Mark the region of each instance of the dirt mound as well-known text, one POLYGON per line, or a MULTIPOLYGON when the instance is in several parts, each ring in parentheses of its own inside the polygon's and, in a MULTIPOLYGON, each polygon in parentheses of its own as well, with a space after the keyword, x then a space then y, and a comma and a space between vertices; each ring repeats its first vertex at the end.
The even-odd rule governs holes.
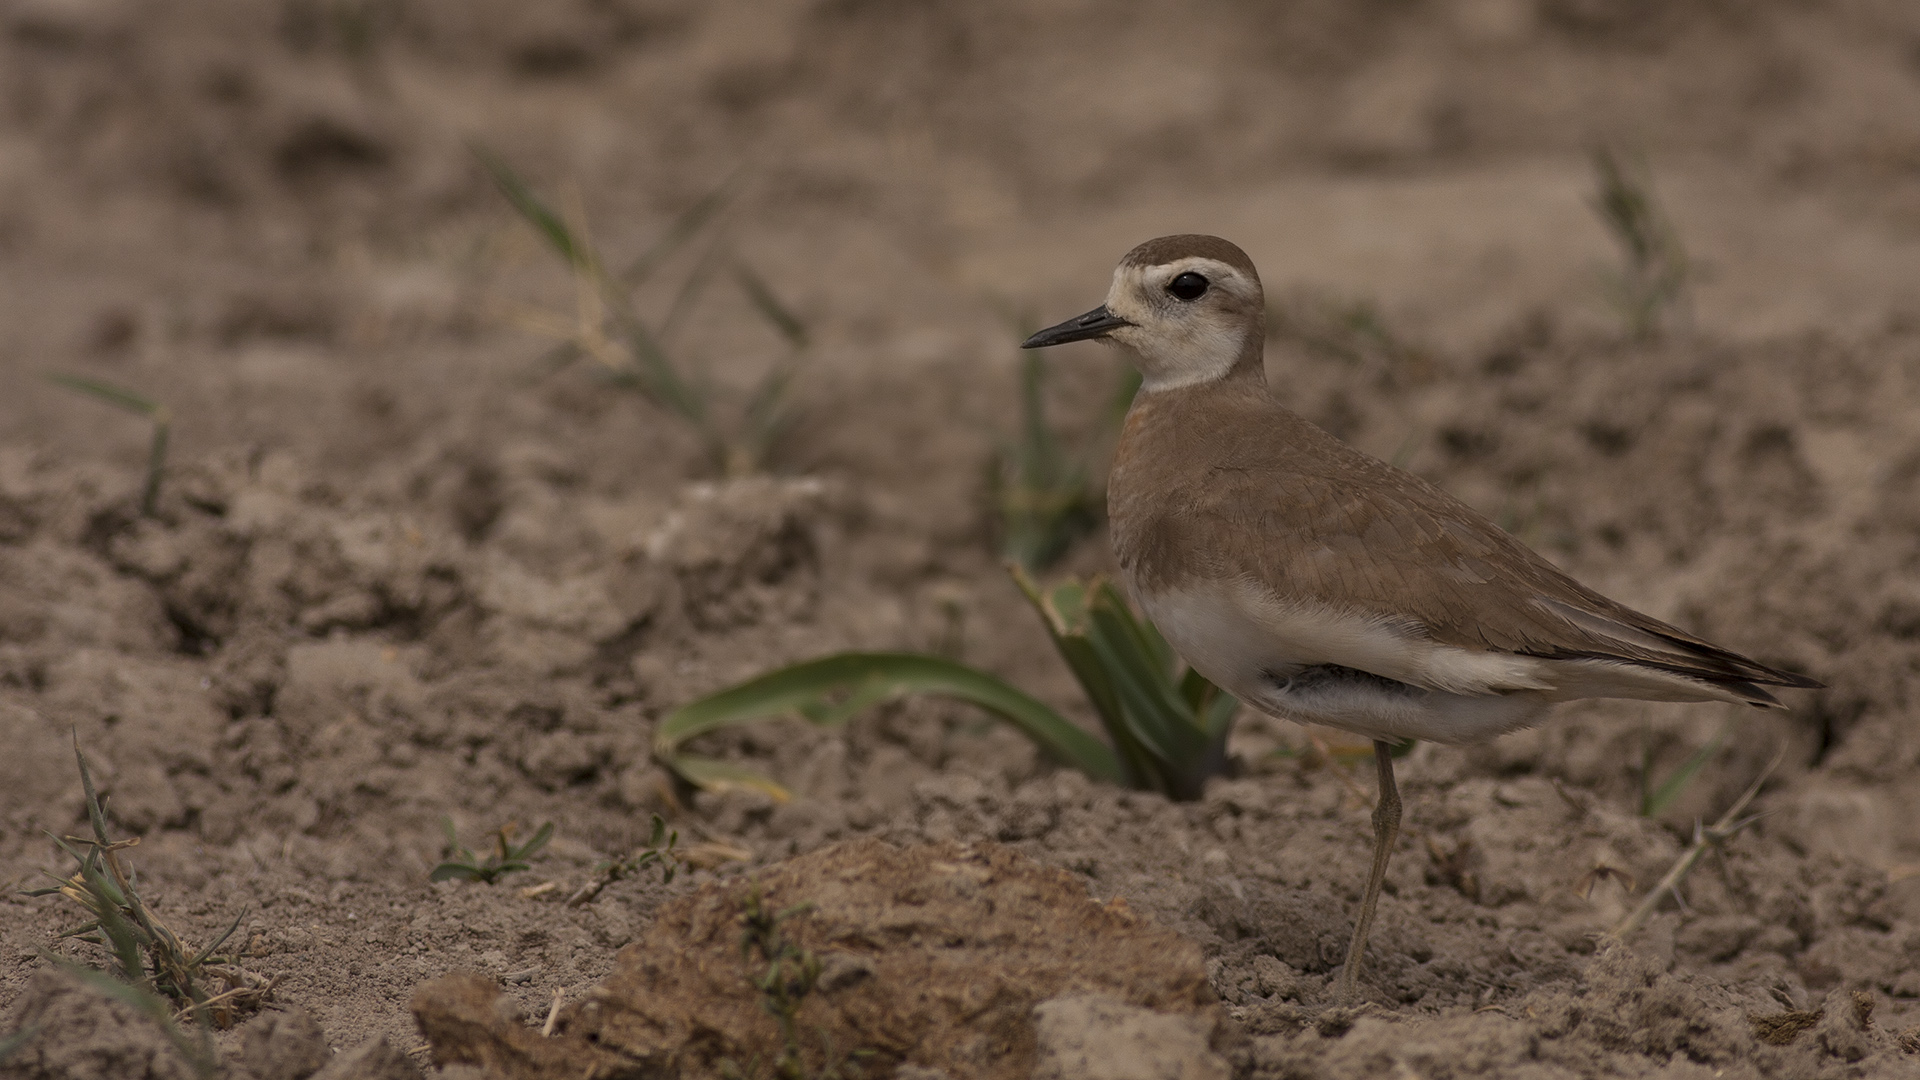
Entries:
POLYGON ((233 1080, 414 1080, 419 1072, 382 1037, 335 1055, 314 1017, 301 1010, 263 1013, 234 1032, 233 1052, 224 1063, 214 1042, 200 1031, 162 1023, 111 987, 55 970, 37 972, 15 1004, 10 1016, 12 1030, 32 1033, 13 1054, 0 1061, 0 1076, 12 1080, 204 1080, 211 1075, 233 1080))
POLYGON ((620 951, 610 977, 559 1014, 555 1039, 544 1042, 500 1019, 482 985, 460 975, 424 987, 412 1006, 440 1061, 484 1064, 494 1077, 575 1075, 581 1063, 598 1063, 603 1075, 712 1076, 729 1063, 750 1073, 788 1054, 768 979, 807 979, 790 1017, 799 1059, 810 1074, 848 1065, 883 1070, 903 1064, 939 1070, 950 1076, 1025 1078, 1042 1054, 1038 1030, 1052 1030, 1051 1044, 1086 1042, 1089 1026, 1111 1028, 1145 1018, 1178 1031, 1211 1031, 1219 1017, 1195 945, 1129 912, 1124 902, 1096 903, 1074 877, 993 845, 942 844, 903 849, 864 839, 791 859, 747 879, 712 885, 663 907, 642 939, 620 951), (776 975, 751 935, 755 918, 807 957, 776 975))
POLYGON ((15 1002, 11 1017, 13 1030, 31 1030, 36 1034, 0 1066, 0 1075, 30 1080, 191 1080, 196 1076, 192 1043, 171 1039, 148 1015, 73 976, 51 970, 37 972, 15 1002))

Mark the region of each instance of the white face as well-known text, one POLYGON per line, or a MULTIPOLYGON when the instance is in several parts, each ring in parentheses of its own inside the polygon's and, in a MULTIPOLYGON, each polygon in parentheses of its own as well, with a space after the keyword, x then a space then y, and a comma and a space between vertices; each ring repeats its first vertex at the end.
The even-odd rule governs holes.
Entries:
MULTIPOLYGON (((1132 351, 1146 390, 1155 391, 1211 381, 1224 376, 1239 360, 1255 334, 1264 337, 1263 294, 1258 282, 1227 264, 1196 255, 1147 268, 1123 264, 1117 269, 1106 303, 1107 310, 1131 324, 1112 331, 1107 337, 1132 351)), ((1263 343, 1256 338, 1250 343, 1257 348, 1263 343)))

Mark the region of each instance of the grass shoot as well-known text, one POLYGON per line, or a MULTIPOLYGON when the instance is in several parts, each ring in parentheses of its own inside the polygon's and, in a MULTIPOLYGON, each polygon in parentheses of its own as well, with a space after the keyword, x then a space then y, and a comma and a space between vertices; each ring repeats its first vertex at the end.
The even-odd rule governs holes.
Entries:
POLYGON ((476 144, 471 151, 521 219, 566 263, 576 287, 576 311, 569 317, 546 311, 524 311, 517 320, 531 330, 562 341, 560 361, 586 355, 599 363, 611 383, 629 389, 692 426, 700 435, 717 469, 729 477, 763 471, 795 418, 790 396, 793 377, 811 341, 806 327, 757 272, 720 239, 712 239, 674 292, 665 316, 653 323, 642 316, 636 297, 670 258, 705 234, 734 193, 734 184, 724 183, 681 214, 662 235, 623 270, 610 270, 577 212, 563 215, 544 200, 501 158, 476 144), (783 352, 754 385, 732 420, 721 419, 717 392, 707 374, 675 356, 669 342, 721 268, 781 344, 783 352))
POLYGON ((679 869, 689 861, 677 848, 679 836, 677 830, 669 830, 663 818, 655 813, 651 818, 650 835, 646 844, 628 854, 597 864, 593 870, 593 879, 567 899, 567 907, 580 907, 593 901, 607 887, 615 882, 635 875, 651 867, 659 867, 663 884, 671 884, 679 869))
POLYGON ((1658 336, 1672 312, 1683 307, 1694 268, 1677 233, 1654 195, 1650 170, 1643 158, 1624 160, 1603 144, 1591 153, 1596 185, 1591 205, 1623 254, 1619 270, 1606 272, 1603 281, 1607 296, 1622 318, 1633 340, 1647 340, 1658 336))
MULTIPOLYGON (((776 912, 768 909, 757 885, 749 893, 740 917, 742 955, 751 972, 748 977, 765 1012, 775 1020, 780 1030, 782 1049, 766 1070, 775 1080, 835 1080, 860 1073, 856 1060, 869 1055, 857 1050, 842 1060, 834 1051, 825 1031, 820 1032, 824 1062, 819 1070, 809 1070, 799 1034, 799 1014, 804 1001, 818 985, 823 969, 818 956, 786 935, 784 928, 790 921, 811 911, 812 903, 800 903, 776 912)), ((730 1061, 722 1061, 722 1075, 732 1080, 743 1080, 763 1074, 763 1065, 756 1056, 744 1069, 730 1061)))
POLYGON ((531 869, 531 858, 545 847, 553 835, 554 825, 550 822, 543 825, 523 843, 515 844, 513 839, 518 823, 508 822, 493 832, 493 849, 484 859, 460 843, 451 818, 445 818, 443 824, 447 839, 447 851, 449 858, 433 868, 428 880, 435 883, 448 880, 477 881, 492 885, 508 874, 531 869))
POLYGON ((870 707, 911 694, 932 694, 968 702, 1018 729, 1049 756, 1098 780, 1184 799, 1198 798, 1206 778, 1222 773, 1227 763, 1226 743, 1239 703, 1191 669, 1184 669, 1150 622, 1137 617, 1110 582, 1070 580, 1044 591, 1016 567, 1014 578, 1042 620, 1060 655, 1076 677, 1107 735, 1105 742, 1073 724, 1054 709, 996 677, 943 657, 912 653, 841 653, 781 668, 682 706, 661 720, 654 735, 655 758, 686 781, 702 789, 744 788, 784 799, 788 793, 778 783, 740 766, 687 752, 684 744, 704 731, 791 715, 824 727, 837 727, 870 707))
POLYGON ((1766 767, 1745 791, 1711 827, 1696 824, 1693 841, 1662 878, 1621 922, 1609 931, 1611 937, 1624 940, 1637 930, 1657 908, 1662 898, 1669 893, 1678 894, 1679 886, 1709 848, 1723 845, 1763 815, 1757 814, 1742 818, 1741 815, 1784 759, 1783 750, 1766 767))
POLYGON ((213 1027, 226 1028, 270 999, 274 982, 240 968, 236 957, 219 951, 240 927, 246 913, 240 913, 214 941, 201 949, 193 949, 155 915, 143 898, 123 853, 139 843, 138 838, 114 840, 108 836, 104 806, 76 737, 75 750, 92 836, 53 837, 55 844, 77 864, 73 874, 49 887, 25 892, 27 896, 63 895, 83 909, 87 921, 58 934, 105 949, 111 962, 110 973, 55 958, 57 964, 83 982, 153 1018, 200 1076, 212 1076, 216 1059, 209 1034, 213 1027), (188 1035, 180 1026, 183 1021, 195 1025, 198 1034, 188 1035))
POLYGON ((1652 740, 1650 729, 1643 733, 1641 765, 1639 771, 1639 786, 1638 813, 1644 817, 1656 817, 1669 807, 1684 793, 1707 763, 1720 751, 1733 731, 1733 723, 1728 721, 1710 741, 1692 754, 1665 778, 1656 784, 1653 779, 1652 740))
POLYGON ((52 382, 145 417, 151 422, 152 430, 140 508, 143 517, 156 517, 159 493, 163 477, 170 438, 171 414, 167 406, 134 391, 111 383, 64 373, 49 373, 45 377, 52 382))
POLYGON ((1103 497, 1094 480, 1091 459, 1100 441, 1118 429, 1140 381, 1130 365, 1124 365, 1111 401, 1093 438, 1077 448, 1048 420, 1045 399, 1048 360, 1038 352, 1026 352, 1021 357, 1020 424, 1018 433, 999 448, 992 461, 989 476, 990 497, 995 510, 1000 554, 1032 574, 1058 563, 1076 541, 1093 531, 1100 521, 1103 497))
MULTIPOLYGON (((1049 359, 1038 350, 1021 352, 1018 431, 999 445, 988 466, 988 492, 994 517, 995 539, 1001 556, 1030 573, 1038 573, 1057 563, 1079 539, 1095 530, 1103 512, 1104 496, 1094 478, 1095 459, 1103 445, 1117 433, 1141 382, 1131 364, 1119 364, 1113 391, 1086 437, 1076 442, 1050 420, 1046 406, 1049 359)), ((1025 337, 1035 328, 1031 319, 1007 312, 1007 321, 1025 337)))

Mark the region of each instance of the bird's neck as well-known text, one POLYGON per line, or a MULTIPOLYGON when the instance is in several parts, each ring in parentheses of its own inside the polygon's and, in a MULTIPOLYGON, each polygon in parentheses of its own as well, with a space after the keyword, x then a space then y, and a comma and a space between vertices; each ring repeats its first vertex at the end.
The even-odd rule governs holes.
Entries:
POLYGON ((1195 353, 1154 356, 1136 354, 1132 359, 1142 375, 1141 391, 1148 394, 1250 382, 1265 390, 1264 335, 1255 333, 1232 345, 1231 349, 1217 348, 1195 353))

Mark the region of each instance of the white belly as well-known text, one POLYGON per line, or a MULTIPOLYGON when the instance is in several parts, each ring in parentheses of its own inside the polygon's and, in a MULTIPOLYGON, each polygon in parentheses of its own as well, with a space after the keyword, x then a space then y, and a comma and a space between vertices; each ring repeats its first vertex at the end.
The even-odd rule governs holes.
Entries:
POLYGON ((1415 738, 1445 743, 1475 743, 1537 723, 1555 699, 1547 665, 1531 658, 1438 645, 1412 629, 1385 621, 1287 602, 1253 586, 1219 581, 1203 587, 1133 595, 1170 644, 1195 669, 1248 704, 1284 719, 1323 724, 1390 741, 1415 738))

